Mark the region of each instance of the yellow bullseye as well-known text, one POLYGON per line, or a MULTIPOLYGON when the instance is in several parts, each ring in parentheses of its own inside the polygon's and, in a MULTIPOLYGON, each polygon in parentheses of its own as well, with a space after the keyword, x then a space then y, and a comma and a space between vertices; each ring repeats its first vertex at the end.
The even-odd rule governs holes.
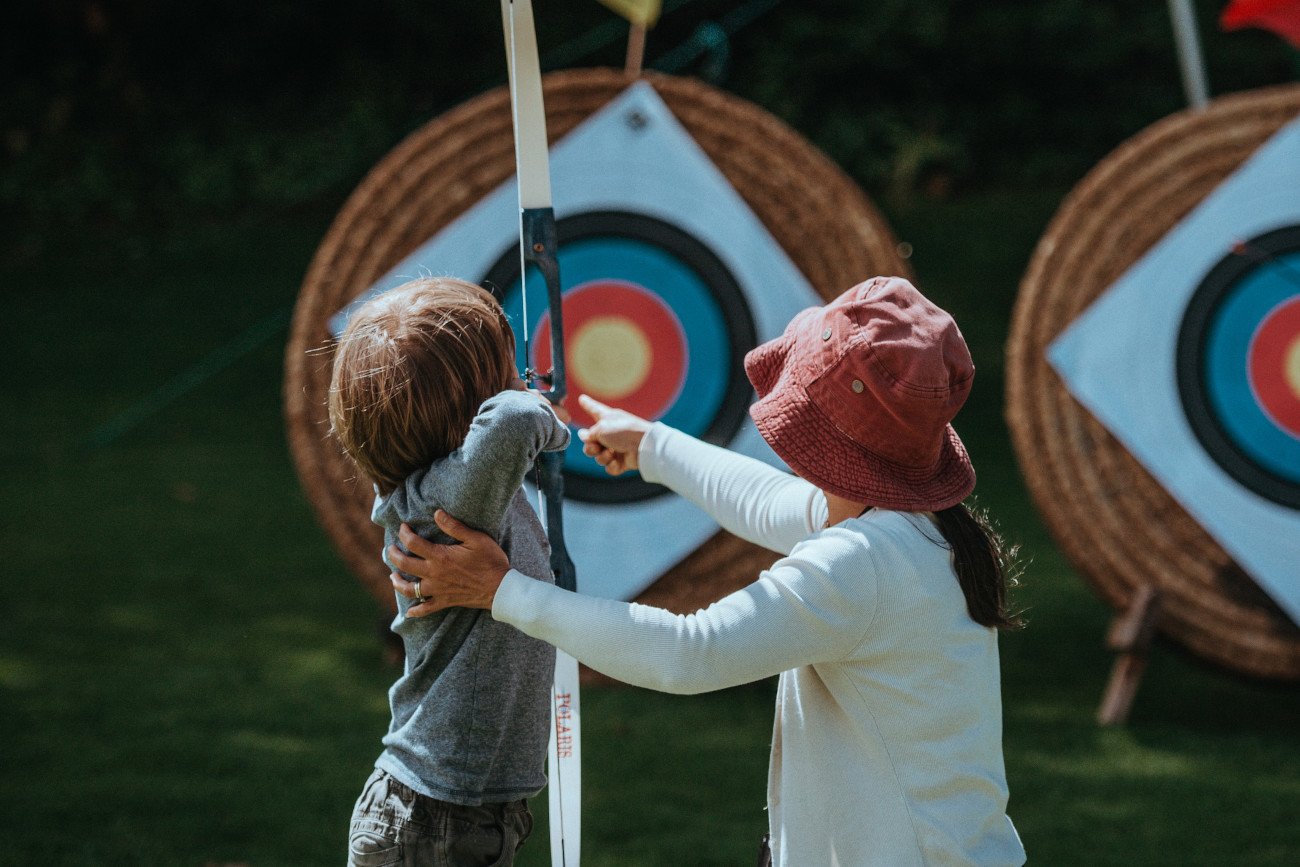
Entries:
POLYGON ((592 317, 573 335, 569 357, 575 373, 594 397, 611 400, 621 398, 636 391, 644 383, 650 372, 652 359, 651 347, 642 331, 627 319, 614 316, 592 317))
POLYGON ((1285 379, 1293 395, 1300 401, 1300 336, 1297 336, 1291 343, 1285 353, 1284 370, 1285 379))

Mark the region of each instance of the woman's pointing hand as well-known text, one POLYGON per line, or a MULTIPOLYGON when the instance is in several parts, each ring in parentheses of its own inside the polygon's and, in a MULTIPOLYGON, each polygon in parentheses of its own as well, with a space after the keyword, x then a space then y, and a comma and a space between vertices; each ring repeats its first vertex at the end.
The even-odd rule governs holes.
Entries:
POLYGON ((611 476, 639 468, 639 447, 644 436, 651 426, 651 422, 625 411, 608 406, 584 394, 579 396, 579 404, 597 421, 590 427, 579 430, 578 435, 584 444, 583 453, 595 459, 611 476))

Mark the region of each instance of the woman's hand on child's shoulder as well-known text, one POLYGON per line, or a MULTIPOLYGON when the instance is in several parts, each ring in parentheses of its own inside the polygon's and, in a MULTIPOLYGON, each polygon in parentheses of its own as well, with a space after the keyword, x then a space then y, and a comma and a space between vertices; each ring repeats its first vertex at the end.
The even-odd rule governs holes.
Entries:
POLYGON ((394 544, 387 548, 388 561, 398 570, 390 573, 390 580, 397 592, 416 603, 406 610, 406 617, 422 617, 450 607, 490 609, 496 592, 510 565, 508 557, 492 537, 471 528, 439 509, 433 515, 439 528, 460 544, 449 545, 433 543, 418 535, 405 522, 400 527, 399 538, 407 553, 394 544), (415 581, 408 580, 403 574, 414 576, 415 581))

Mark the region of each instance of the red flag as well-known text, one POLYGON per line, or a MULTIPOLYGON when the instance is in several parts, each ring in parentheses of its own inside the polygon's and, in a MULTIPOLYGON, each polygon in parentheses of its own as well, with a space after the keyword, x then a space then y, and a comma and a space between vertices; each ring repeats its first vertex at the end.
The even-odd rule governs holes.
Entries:
POLYGON ((1300 48, 1300 0, 1232 0, 1221 15, 1220 24, 1224 30, 1235 30, 1252 27, 1270 30, 1285 39, 1294 47, 1300 48))

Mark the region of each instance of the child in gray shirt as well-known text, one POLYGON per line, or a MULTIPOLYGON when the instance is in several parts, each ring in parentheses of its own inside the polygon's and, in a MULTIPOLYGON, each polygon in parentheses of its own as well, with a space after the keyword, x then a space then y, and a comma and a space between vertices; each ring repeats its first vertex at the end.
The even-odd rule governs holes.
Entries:
MULTIPOLYGON (((332 430, 354 463, 376 484, 372 520, 385 528, 385 544, 396 544, 401 523, 434 542, 452 543, 432 522, 439 507, 496 538, 519 572, 552 583, 546 535, 520 486, 539 452, 566 448, 570 432, 544 399, 523 389, 515 370, 513 335, 498 302, 478 286, 445 277, 413 281, 367 302, 351 319, 336 353, 329 403, 332 430)), ((349 842, 349 864, 508 864, 533 827, 526 801, 545 785, 544 763, 549 731, 549 690, 554 668, 554 648, 493 619, 487 611, 455 608, 419 619, 404 616, 412 601, 399 594, 393 629, 404 641, 405 669, 389 692, 392 719, 382 752, 353 812, 349 842)))

